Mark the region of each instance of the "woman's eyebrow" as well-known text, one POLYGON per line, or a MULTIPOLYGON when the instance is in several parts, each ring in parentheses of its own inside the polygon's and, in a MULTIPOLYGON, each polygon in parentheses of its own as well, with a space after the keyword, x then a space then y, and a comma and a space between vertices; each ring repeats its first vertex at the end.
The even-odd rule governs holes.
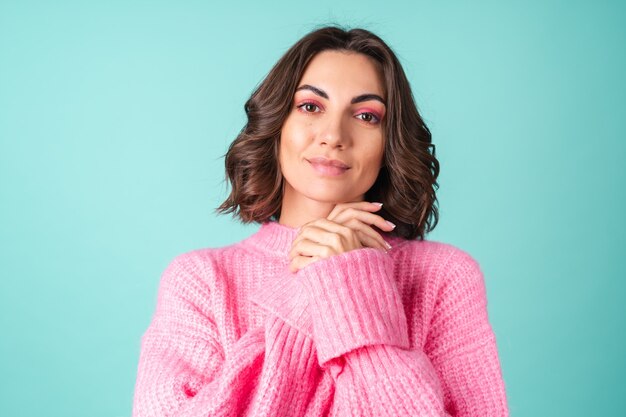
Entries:
POLYGON ((306 84, 304 84, 296 89, 296 91, 305 90, 309 90, 316 94, 326 99, 330 98, 329 97, 326 92, 316 87, 306 84))
MULTIPOLYGON (((371 100, 375 100, 380 101, 383 105, 387 105, 386 104, 383 98, 378 95, 374 94, 363 94, 353 98, 350 103, 353 104, 371 100)), ((328 94, 324 91, 316 87, 306 84, 304 84, 296 89, 296 91, 305 90, 309 90, 318 95, 326 99, 330 99, 329 98, 328 94)))
POLYGON ((351 104, 353 104, 371 100, 375 100, 380 101, 383 105, 387 105, 386 104, 383 98, 378 95, 374 94, 363 94, 356 97, 355 97, 351 100, 351 104))

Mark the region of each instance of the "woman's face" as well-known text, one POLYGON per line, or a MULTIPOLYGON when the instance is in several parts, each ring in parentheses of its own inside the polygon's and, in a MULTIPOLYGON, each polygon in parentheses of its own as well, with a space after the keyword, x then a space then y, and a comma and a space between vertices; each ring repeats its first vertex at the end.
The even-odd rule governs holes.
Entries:
POLYGON ((279 156, 280 167, 285 181, 283 200, 299 206, 310 202, 302 199, 335 204, 345 202, 362 201, 365 193, 375 182, 381 166, 384 147, 383 120, 385 116, 385 100, 382 73, 377 63, 366 55, 329 50, 321 52, 314 56, 307 66, 295 92, 291 111, 282 127, 279 156))

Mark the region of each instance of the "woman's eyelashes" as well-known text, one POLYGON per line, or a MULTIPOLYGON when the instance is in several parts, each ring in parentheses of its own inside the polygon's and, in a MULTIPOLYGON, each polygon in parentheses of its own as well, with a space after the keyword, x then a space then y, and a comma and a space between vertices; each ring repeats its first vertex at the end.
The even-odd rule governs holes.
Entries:
POLYGON ((305 113, 315 113, 316 111, 310 109, 315 108, 321 110, 320 106, 316 103, 312 102, 305 102, 301 104, 296 107, 305 113))
POLYGON ((365 118, 360 119, 364 121, 372 124, 376 124, 380 123, 381 119, 381 116, 376 113, 372 111, 364 111, 362 112, 357 114, 357 116, 365 116, 365 118))
MULTIPOLYGON (((310 101, 306 101, 296 106, 299 111, 305 114, 320 113, 322 110, 321 106, 317 103, 310 101)), ((381 116, 375 112, 371 111, 364 111, 356 114, 356 116, 359 119, 369 124, 378 124, 381 120, 381 116)))

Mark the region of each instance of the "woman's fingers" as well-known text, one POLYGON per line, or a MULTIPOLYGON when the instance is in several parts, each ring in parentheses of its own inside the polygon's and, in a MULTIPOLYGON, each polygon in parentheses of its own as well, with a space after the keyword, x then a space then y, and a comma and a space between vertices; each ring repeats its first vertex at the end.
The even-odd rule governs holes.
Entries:
POLYGON ((304 238, 299 241, 298 243, 293 246, 289 254, 289 258, 294 258, 298 256, 316 257, 321 258, 326 258, 338 254, 337 250, 329 246, 304 238))
MULTIPOLYGON (((314 242, 320 245, 325 246, 333 250, 335 254, 345 252, 354 249, 362 247, 359 237, 354 230, 349 227, 335 223, 326 219, 318 219, 307 224, 302 227, 299 234, 294 240, 292 244, 292 251, 289 256, 296 255, 292 252, 303 240, 308 240, 309 243, 314 242)), ((324 257, 324 253, 319 255, 324 257)))
POLYGON ((371 227, 365 224, 357 219, 351 219, 345 224, 350 228, 357 231, 360 239, 362 243, 366 246, 374 248, 380 248, 386 251, 392 248, 384 239, 381 234, 376 231, 371 227))
POLYGON ((309 256, 317 256, 321 258, 325 258, 330 256, 366 246, 366 247, 377 248, 387 251, 391 248, 378 232, 374 231, 371 227, 366 225, 355 219, 349 220, 346 225, 337 224, 325 219, 319 219, 302 227, 298 235, 294 240, 289 255, 290 259, 300 255, 309 256))
POLYGON ((344 203, 336 205, 329 215, 328 219, 338 223, 343 224, 361 232, 360 236, 366 235, 370 237, 367 241, 375 240, 378 244, 364 243, 366 245, 372 247, 379 247, 386 251, 392 247, 383 239, 382 235, 371 227, 373 225, 384 231, 392 231, 396 226, 385 220, 382 216, 372 213, 372 211, 378 211, 383 205, 379 203, 361 202, 354 202, 352 203, 344 203))
POLYGON ((371 202, 361 201, 359 202, 341 203, 336 205, 327 217, 329 220, 333 220, 338 214, 350 207, 361 210, 373 212, 378 211, 382 207, 382 203, 377 203, 371 202))
POLYGON ((351 219, 357 219, 366 224, 375 226, 384 231, 390 232, 396 227, 392 223, 385 220, 382 216, 366 211, 364 211, 356 207, 347 206, 341 211, 336 213, 332 219, 329 219, 342 224, 351 219))
POLYGON ((315 262, 321 258, 317 257, 314 257, 298 256, 291 260, 290 267, 290 272, 294 273, 298 270, 303 268, 312 263, 315 262))
POLYGON ((391 249, 380 233, 375 230, 372 226, 384 231, 392 231, 396 226, 373 212, 380 210, 382 205, 368 202, 338 203, 326 218, 317 219, 302 226, 292 245, 289 256, 291 260, 290 269, 294 272, 320 259, 328 258, 351 250, 364 247, 379 248, 386 251, 391 249))

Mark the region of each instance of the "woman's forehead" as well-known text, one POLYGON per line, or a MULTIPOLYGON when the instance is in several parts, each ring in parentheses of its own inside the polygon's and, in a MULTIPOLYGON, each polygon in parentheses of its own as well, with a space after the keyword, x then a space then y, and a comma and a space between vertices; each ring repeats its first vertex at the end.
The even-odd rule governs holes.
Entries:
POLYGON ((384 97, 384 87, 382 71, 379 64, 372 58, 364 54, 349 52, 331 50, 318 53, 311 60, 305 69, 298 86, 306 84, 316 87, 326 92, 331 100, 333 95, 350 94, 374 94, 384 97))

